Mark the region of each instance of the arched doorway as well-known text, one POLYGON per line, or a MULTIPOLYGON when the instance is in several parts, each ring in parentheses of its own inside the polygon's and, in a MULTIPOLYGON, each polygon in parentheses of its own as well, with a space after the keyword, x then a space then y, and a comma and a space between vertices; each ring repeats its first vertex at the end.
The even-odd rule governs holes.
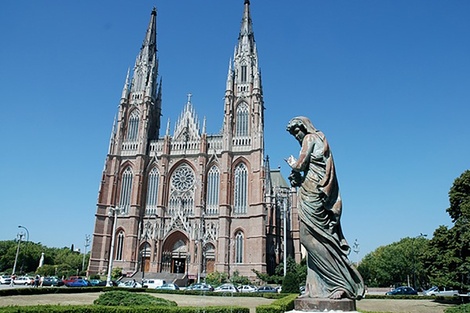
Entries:
POLYGON ((204 263, 203 273, 210 273, 214 272, 215 260, 215 247, 212 243, 208 243, 204 245, 203 253, 204 263))
POLYGON ((163 246, 162 265, 162 272, 168 272, 173 273, 182 274, 187 272, 189 251, 188 246, 188 239, 181 231, 176 231, 168 237, 163 246))
POLYGON ((150 268, 150 267, 151 247, 149 243, 145 242, 141 247, 140 251, 140 255, 141 261, 140 259, 141 269, 139 269, 143 272, 149 272, 150 268))

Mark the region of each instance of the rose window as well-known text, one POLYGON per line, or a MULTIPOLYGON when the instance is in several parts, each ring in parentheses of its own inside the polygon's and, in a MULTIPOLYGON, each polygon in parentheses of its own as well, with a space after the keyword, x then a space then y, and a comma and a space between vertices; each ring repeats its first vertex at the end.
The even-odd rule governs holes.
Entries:
POLYGON ((184 167, 179 167, 174 173, 172 179, 172 184, 175 189, 181 191, 185 191, 191 188, 194 184, 194 176, 193 172, 189 167, 183 166, 184 167))

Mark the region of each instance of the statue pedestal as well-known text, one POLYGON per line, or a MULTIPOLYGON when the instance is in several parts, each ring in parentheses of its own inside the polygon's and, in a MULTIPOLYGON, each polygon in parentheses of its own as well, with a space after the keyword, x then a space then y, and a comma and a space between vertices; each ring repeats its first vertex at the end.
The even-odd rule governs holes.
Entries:
POLYGON ((336 300, 327 298, 297 298, 294 303, 294 311, 311 312, 328 312, 332 311, 347 312, 356 312, 356 305, 355 300, 347 299, 340 299, 336 300))

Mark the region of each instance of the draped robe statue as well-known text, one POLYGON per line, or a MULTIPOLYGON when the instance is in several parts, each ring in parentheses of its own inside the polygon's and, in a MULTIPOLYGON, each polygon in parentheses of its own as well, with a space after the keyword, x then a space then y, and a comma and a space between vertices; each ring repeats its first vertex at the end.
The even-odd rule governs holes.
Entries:
POLYGON ((342 203, 337 180, 333 158, 327 141, 323 133, 315 128, 308 118, 300 116, 292 119, 287 126, 287 131, 293 135, 299 142, 302 147, 297 161, 292 155, 286 160, 292 169, 289 179, 293 187, 298 187, 298 206, 300 221, 300 237, 301 243, 307 251, 307 273, 305 297, 338 299, 342 298, 359 299, 364 295, 364 285, 361 275, 348 259, 350 248, 343 234, 340 221, 342 210, 342 203))

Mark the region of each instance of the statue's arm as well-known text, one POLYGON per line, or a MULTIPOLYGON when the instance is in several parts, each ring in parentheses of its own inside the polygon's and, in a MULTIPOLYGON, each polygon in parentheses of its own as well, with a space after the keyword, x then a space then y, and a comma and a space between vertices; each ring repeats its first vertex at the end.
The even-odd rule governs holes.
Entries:
POLYGON ((314 138, 311 134, 307 134, 304 138, 302 142, 302 145, 299 157, 296 161, 291 164, 289 164, 294 171, 303 171, 308 168, 311 153, 312 153, 315 142, 314 138))

